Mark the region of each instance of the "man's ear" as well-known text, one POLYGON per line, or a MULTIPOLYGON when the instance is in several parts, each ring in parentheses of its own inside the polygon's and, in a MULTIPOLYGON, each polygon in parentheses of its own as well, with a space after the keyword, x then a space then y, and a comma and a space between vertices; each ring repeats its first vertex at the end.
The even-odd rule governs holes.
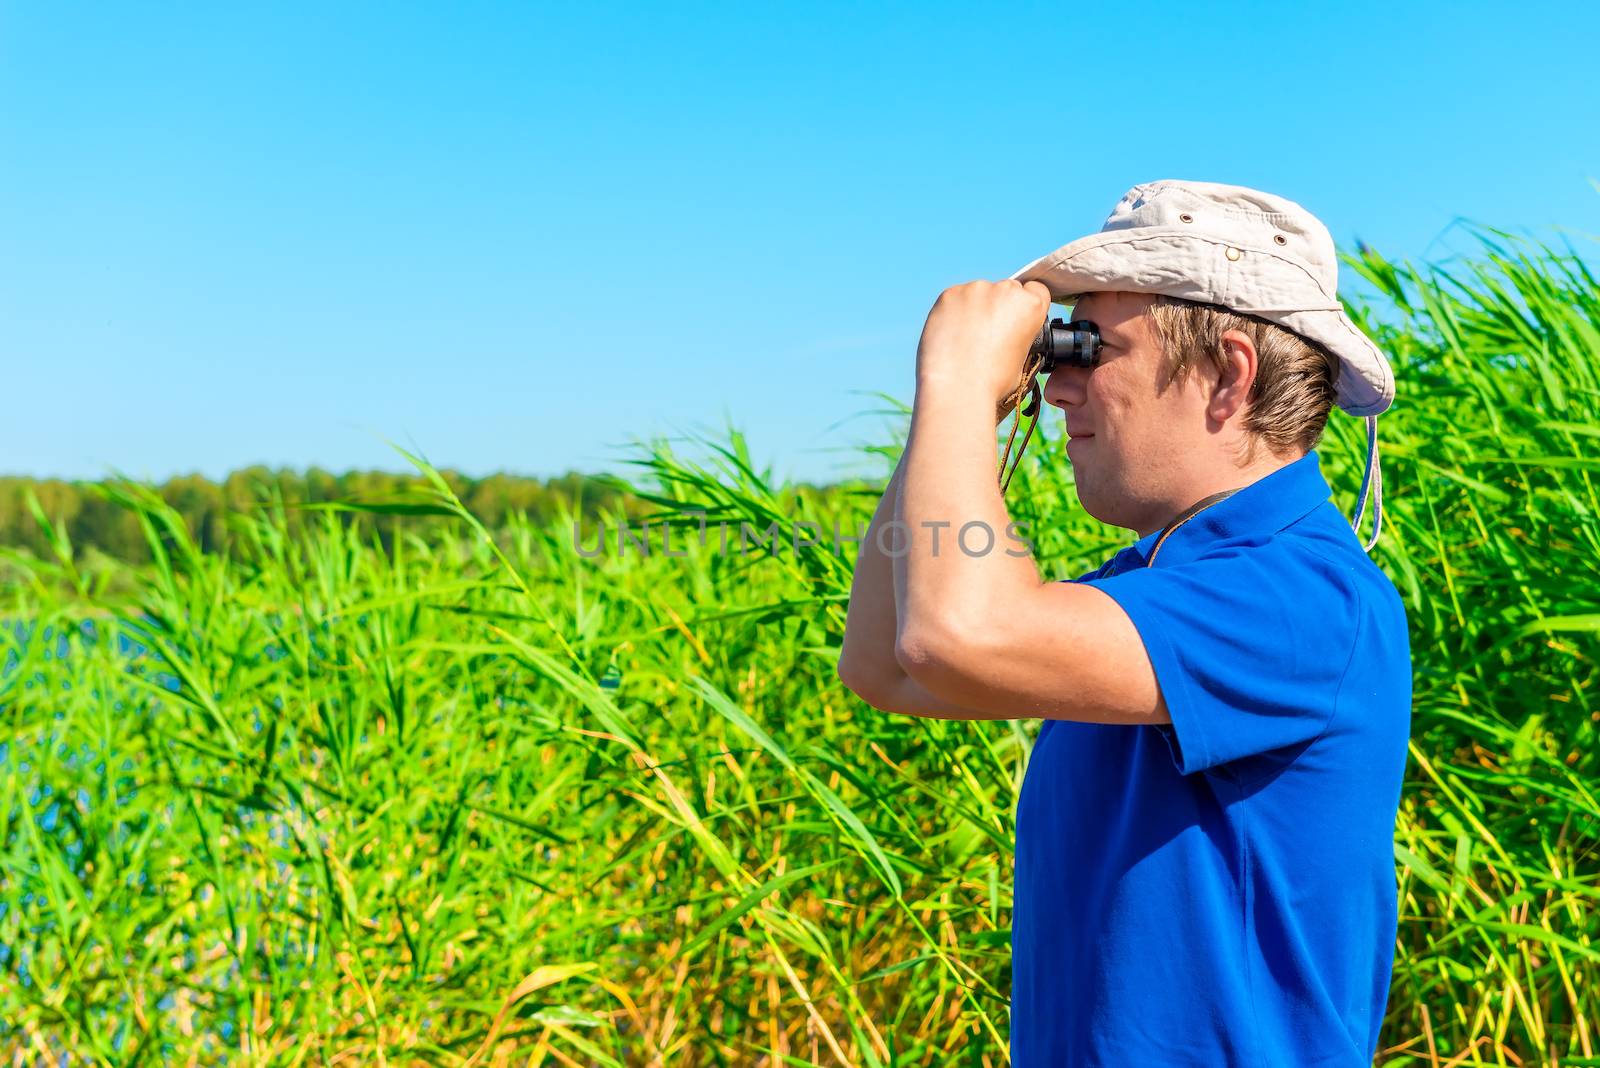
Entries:
POLYGON ((1248 335, 1238 330, 1228 330, 1223 333, 1220 339, 1224 357, 1221 370, 1208 409, 1208 414, 1220 422, 1225 422, 1244 408, 1258 371, 1258 355, 1255 345, 1248 335))

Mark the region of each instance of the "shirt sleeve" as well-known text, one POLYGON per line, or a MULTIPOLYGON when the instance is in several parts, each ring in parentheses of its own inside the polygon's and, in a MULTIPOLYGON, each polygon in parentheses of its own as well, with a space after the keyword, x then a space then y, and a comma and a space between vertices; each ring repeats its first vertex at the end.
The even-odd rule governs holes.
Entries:
POLYGON ((1211 555, 1170 567, 1144 568, 1083 581, 1113 597, 1133 622, 1148 654, 1172 722, 1161 726, 1182 775, 1217 769, 1233 776, 1235 762, 1310 742, 1330 724, 1355 644, 1361 617, 1360 596, 1355 583, 1339 564, 1305 551, 1288 551, 1270 545, 1224 548, 1211 555))

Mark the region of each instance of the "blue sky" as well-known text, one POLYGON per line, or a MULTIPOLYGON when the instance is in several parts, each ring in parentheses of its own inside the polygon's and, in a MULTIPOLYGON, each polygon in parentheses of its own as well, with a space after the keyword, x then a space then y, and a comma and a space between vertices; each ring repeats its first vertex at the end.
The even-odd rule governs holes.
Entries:
POLYGON ((822 479, 867 470, 855 447, 886 436, 871 390, 911 399, 914 352, 924 316, 945 285, 997 277, 1099 225, 1126 187, 1162 177, 1232 182, 1284 194, 1318 213, 1344 248, 1359 238, 1395 257, 1439 258, 1472 248, 1450 224, 1459 216, 1540 235, 1600 233, 1600 88, 1589 74, 1600 23, 1595 5, 1223 4, 1084 5, 556 5, 434 4, 0 5, 0 335, 12 394, 0 427, 0 473, 66 476, 220 474, 248 464, 403 469, 386 436, 470 474, 618 470, 632 439, 736 424, 780 475, 822 479))

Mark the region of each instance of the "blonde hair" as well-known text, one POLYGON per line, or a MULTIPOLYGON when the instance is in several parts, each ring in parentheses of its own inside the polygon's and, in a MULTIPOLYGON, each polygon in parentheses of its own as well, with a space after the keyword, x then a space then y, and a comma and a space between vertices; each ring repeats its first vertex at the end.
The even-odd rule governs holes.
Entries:
POLYGON ((1259 443, 1280 459, 1307 453, 1319 443, 1334 403, 1339 364, 1325 349, 1274 323, 1215 305, 1157 294, 1149 310, 1152 329, 1168 361, 1168 371, 1173 381, 1181 381, 1201 359, 1208 359, 1219 372, 1226 366, 1222 335, 1229 330, 1239 330, 1252 340, 1258 356, 1256 376, 1248 395, 1244 424, 1248 445, 1242 464, 1253 463, 1259 443))

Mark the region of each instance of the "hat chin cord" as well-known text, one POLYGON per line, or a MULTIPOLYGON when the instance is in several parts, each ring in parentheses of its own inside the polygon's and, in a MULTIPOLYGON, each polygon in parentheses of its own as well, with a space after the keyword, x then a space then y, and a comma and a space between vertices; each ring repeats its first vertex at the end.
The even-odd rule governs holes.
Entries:
POLYGON ((1366 505, 1370 486, 1375 492, 1373 498, 1373 527, 1371 539, 1362 546, 1369 554, 1378 541, 1382 518, 1382 495, 1381 464, 1379 460, 1377 442, 1377 414, 1364 417, 1367 427, 1367 452, 1358 505, 1351 525, 1359 537, 1359 529, 1366 505))
POLYGON ((999 465, 998 481, 1002 497, 1006 492, 1012 477, 1021 464, 1023 454, 1041 418, 1042 400, 1041 391, 1037 380, 1043 360, 1041 355, 1031 352, 1026 360, 1018 385, 1000 405, 997 414, 1002 421, 1007 410, 1012 410, 1013 421, 999 465), (1027 429, 1012 461, 1011 449, 1023 419, 1029 419, 1027 429))

